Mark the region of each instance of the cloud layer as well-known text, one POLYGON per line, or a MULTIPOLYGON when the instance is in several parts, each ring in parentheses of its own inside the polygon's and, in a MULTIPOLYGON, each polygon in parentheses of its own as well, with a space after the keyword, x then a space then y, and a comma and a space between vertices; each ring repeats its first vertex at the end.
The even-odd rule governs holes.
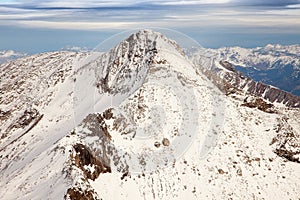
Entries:
POLYGON ((55 1, 49 0, 1 0, 0 4, 5 5, 13 5, 11 4, 22 6, 50 7, 78 7, 82 8, 93 7, 121 6, 150 4, 161 5, 184 5, 207 4, 221 4, 242 5, 257 5, 255 6, 264 5, 283 6, 285 5, 300 4, 300 0, 241 0, 108 0, 84 0, 86 1, 78 0, 59 0, 55 1))
POLYGON ((33 0, 11 0, 0 3, 0 25, 8 25, 46 28, 69 29, 89 29, 93 30, 102 29, 122 29, 146 26, 189 27, 224 26, 258 27, 262 26, 269 27, 283 27, 292 26, 292 31, 299 31, 299 25, 300 10, 297 6, 298 0, 279 0, 275 1, 269 0, 263 1, 255 0, 250 2, 243 0, 205 0, 165 1, 161 0, 151 1, 133 1, 117 0, 103 1, 89 0, 85 1, 73 0, 65 0, 55 1, 45 0, 41 1, 33 0))

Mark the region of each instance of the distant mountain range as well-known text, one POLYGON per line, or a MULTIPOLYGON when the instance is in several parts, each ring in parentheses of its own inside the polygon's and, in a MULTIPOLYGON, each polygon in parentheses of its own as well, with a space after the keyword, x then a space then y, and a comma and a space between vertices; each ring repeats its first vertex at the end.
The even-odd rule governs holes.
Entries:
POLYGON ((10 60, 14 60, 15 59, 20 58, 27 55, 26 53, 16 52, 12 50, 0 50, 0 64, 6 62, 10 60))
POLYGON ((226 61, 232 64, 235 69, 241 72, 246 76, 251 78, 256 81, 258 81, 274 86, 291 93, 300 96, 300 45, 296 45, 284 46, 278 44, 274 45, 269 44, 264 47, 260 47, 249 49, 238 47, 229 47, 217 49, 204 49, 208 54, 209 52, 214 59, 221 61, 226 61))

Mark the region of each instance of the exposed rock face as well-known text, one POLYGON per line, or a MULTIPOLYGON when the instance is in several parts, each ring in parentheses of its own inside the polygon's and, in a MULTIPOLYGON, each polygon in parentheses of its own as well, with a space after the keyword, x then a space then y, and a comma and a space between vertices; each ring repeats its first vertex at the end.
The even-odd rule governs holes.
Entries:
POLYGON ((298 163, 300 163, 300 137, 298 132, 291 127, 288 123, 288 118, 281 118, 283 119, 278 119, 278 124, 275 130, 278 134, 273 139, 271 143, 269 144, 275 146, 275 148, 274 152, 279 156, 285 158, 290 161, 298 163))
POLYGON ((153 37, 158 37, 152 33, 146 34, 142 31, 132 35, 107 53, 102 55, 99 60, 98 63, 99 68, 97 68, 97 85, 96 85, 100 92, 106 92, 114 94, 119 93, 125 93, 131 90, 137 84, 143 81, 148 70, 150 64, 152 63, 154 55, 157 53, 156 44, 155 40, 153 40, 153 37), (128 81, 131 84, 127 84, 128 81))
MULTIPOLYGON (((3 134, 1 135, 1 139, 5 138, 8 135, 6 134, 12 131, 12 130, 21 128, 25 130, 26 127, 29 127, 30 130, 40 119, 42 115, 35 109, 31 108, 29 108, 25 110, 23 114, 21 114, 19 118, 14 121, 6 130, 3 130, 3 134)), ((7 118, 5 117, 11 113, 8 111, 6 112, 1 112, 1 115, 4 117, 2 118, 7 118)))
POLYGON ((220 76, 214 72, 210 70, 208 70, 204 68, 199 68, 198 70, 199 72, 197 73, 202 73, 215 85, 223 92, 227 95, 233 94, 234 93, 240 90, 240 89, 237 88, 232 86, 229 82, 224 79, 220 78, 220 76))
POLYGON ((75 161, 75 165, 83 171, 87 179, 95 180, 101 173, 109 173, 111 172, 111 168, 104 163, 103 163, 93 155, 91 151, 85 146, 81 144, 77 144, 73 146, 76 153, 74 157, 72 158, 71 159, 75 161), (91 167, 93 171, 92 171, 88 168, 86 167, 91 167))
POLYGON ((225 62, 221 61, 220 64, 221 65, 225 68, 229 70, 230 70, 230 72, 226 72, 224 71, 220 73, 222 73, 225 80, 233 86, 239 89, 246 91, 255 96, 261 97, 271 102, 275 102, 282 103, 289 107, 291 107, 300 108, 300 97, 294 95, 290 93, 260 82, 256 82, 250 78, 246 78, 242 73, 235 70, 234 71, 234 66, 228 62, 225 62))
POLYGON ((287 149, 283 144, 281 147, 275 150, 275 152, 278 156, 286 158, 288 160, 293 162, 300 163, 299 159, 295 157, 300 154, 298 153, 300 152, 292 152, 287 149))
POLYGON ((235 72, 237 72, 235 68, 232 64, 227 61, 220 61, 220 63, 222 66, 230 71, 235 72))
POLYGON ((269 113, 275 113, 276 111, 274 109, 274 105, 266 102, 263 99, 259 98, 252 98, 246 97, 244 100, 244 104, 243 102, 242 106, 246 106, 252 108, 257 108, 262 111, 269 113))
POLYGON ((70 152, 70 159, 67 163, 65 167, 64 173, 69 181, 70 181, 72 186, 68 189, 64 197, 65 199, 70 200, 92 200, 99 199, 97 194, 91 186, 89 181, 93 181, 98 178, 101 174, 106 173, 111 173, 111 170, 109 157, 112 153, 110 149, 111 147, 110 143, 111 137, 107 130, 107 125, 105 121, 114 117, 110 109, 100 114, 91 114, 86 117, 81 125, 79 129, 74 129, 71 133, 67 135, 68 139, 77 141, 77 143, 72 145, 70 152), (88 141, 94 141, 91 143, 88 141))
POLYGON ((65 195, 65 199, 68 200, 95 200, 94 193, 94 191, 90 190, 86 191, 82 191, 82 189, 80 188, 70 188, 67 190, 67 194, 65 195))
MULTIPOLYGON (((12 144, 26 134, 33 128, 38 124, 43 117, 43 114, 41 114, 35 109, 31 108, 26 110, 25 110, 23 114, 16 120, 6 129, 3 132, 0 136, 0 139, 4 139, 9 136, 9 133, 13 131, 18 129, 22 129, 22 131, 18 134, 16 138, 8 142, 4 147, 0 148, 0 151, 4 149, 8 146, 12 144)), ((0 120, 1 122, 1 118, 0 120)), ((1 128, 0 130, 1 132, 1 128)))

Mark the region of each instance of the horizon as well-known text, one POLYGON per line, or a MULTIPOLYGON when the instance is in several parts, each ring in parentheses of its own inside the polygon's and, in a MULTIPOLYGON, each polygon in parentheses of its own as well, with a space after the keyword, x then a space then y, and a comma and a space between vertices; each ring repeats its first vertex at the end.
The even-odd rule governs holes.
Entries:
POLYGON ((270 44, 292 45, 300 43, 300 0, 274 1, 269 0, 262 3, 257 0, 252 1, 240 0, 201 0, 177 1, 173 0, 165 1, 159 0, 153 1, 145 0, 125 1, 121 0, 105 1, 88 0, 84 2, 67 0, 53 1, 46 0, 40 1, 32 0, 28 1, 22 0, 5 0, 0 3, 0 50, 10 50, 32 54, 50 51, 56 51, 68 46, 86 47, 92 49, 100 43, 113 35, 127 30, 157 27, 178 31, 192 38, 205 48, 215 48, 237 46, 248 48, 260 47, 270 44))

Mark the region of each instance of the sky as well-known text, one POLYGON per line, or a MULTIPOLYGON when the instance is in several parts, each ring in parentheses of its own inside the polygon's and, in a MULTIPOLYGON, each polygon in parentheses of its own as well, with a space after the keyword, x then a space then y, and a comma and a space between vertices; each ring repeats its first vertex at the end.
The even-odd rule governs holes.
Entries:
POLYGON ((270 43, 276 43, 285 45, 292 44, 300 44, 300 0, 181 0, 177 1, 173 0, 101 0, 59 0, 55 1, 45 0, 0 0, 0 50, 12 50, 33 53, 58 50, 67 46, 77 46, 93 48, 112 35, 129 29, 159 27, 173 29, 181 32, 194 39, 204 47, 211 48, 217 48, 227 46, 235 46, 250 47, 263 46, 270 43))

